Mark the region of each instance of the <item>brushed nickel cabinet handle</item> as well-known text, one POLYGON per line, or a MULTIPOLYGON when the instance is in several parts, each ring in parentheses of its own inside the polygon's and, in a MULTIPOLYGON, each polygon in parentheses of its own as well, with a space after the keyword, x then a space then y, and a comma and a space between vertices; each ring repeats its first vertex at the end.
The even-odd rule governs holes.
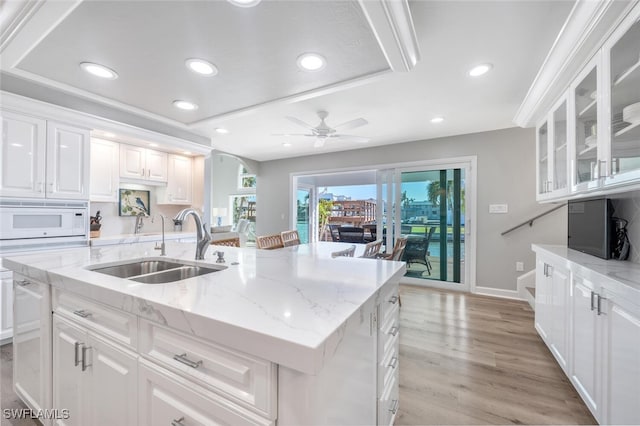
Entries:
POLYGON ((91 366, 91 364, 87 364, 86 361, 87 350, 91 349, 91 347, 87 347, 83 345, 81 350, 82 354, 82 358, 81 363, 82 371, 86 371, 87 367, 90 366, 91 366))
POLYGON ((21 280, 17 280, 15 281, 17 285, 22 286, 26 286, 30 284, 31 284, 31 282, 25 279, 21 280))
POLYGON ((590 310, 593 311, 595 310, 595 299, 596 293, 593 291, 591 291, 590 298, 590 310))
POLYGON ((398 359, 398 358, 394 356, 391 360, 389 364, 388 363, 388 367, 390 367, 394 369, 397 367, 398 359))
POLYGON ((399 330, 400 329, 396 326, 393 326, 390 330, 388 334, 393 335, 391 336, 396 336, 398 334, 399 330))
POLYGON ((392 304, 396 304, 398 301, 398 296, 395 296, 395 295, 391 297, 388 302, 392 304))
POLYGON ((145 168, 142 168, 142 173, 141 174, 144 178, 145 174, 145 168))
POLYGON ((83 318, 86 318, 92 315, 90 312, 83 310, 77 310, 72 312, 74 313, 74 314, 83 318))
POLYGON ((173 359, 190 367, 196 369, 202 365, 204 361, 200 360, 196 362, 195 362, 187 358, 187 355, 188 354, 184 353, 180 355, 174 355, 173 359))
POLYGON ((84 346, 84 343, 82 342, 75 342, 74 345, 74 366, 78 367, 77 366, 80 364, 79 353, 78 355, 79 351, 78 350, 80 346, 84 346))
POLYGON ((389 410, 392 414, 396 414, 396 413, 398 409, 399 402, 396 398, 396 400, 393 400, 392 403, 391 408, 389 408, 389 410))
POLYGON ((608 300, 598 294, 597 295, 597 315, 606 315, 602 310, 602 306, 601 304, 602 300, 608 300))

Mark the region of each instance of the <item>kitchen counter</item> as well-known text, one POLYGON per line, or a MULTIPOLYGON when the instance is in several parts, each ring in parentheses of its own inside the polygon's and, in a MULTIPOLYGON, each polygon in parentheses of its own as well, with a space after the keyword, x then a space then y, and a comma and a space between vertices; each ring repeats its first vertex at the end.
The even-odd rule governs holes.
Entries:
MULTIPOLYGON (((160 231, 156 232, 133 234, 121 234, 109 236, 104 236, 90 239, 90 246, 95 247, 109 245, 130 244, 148 242, 158 242, 162 241, 162 235, 160 231)), ((195 231, 191 232, 165 232, 165 241, 176 240, 195 240, 195 231)))
MULTIPOLYGON (((3 258, 4 266, 20 274, 150 320, 269 360, 280 365, 309 374, 316 374, 333 354, 347 330, 363 323, 358 309, 376 297, 386 283, 398 281, 405 272, 405 263, 380 260, 349 258, 331 258, 330 253, 349 246, 348 244, 321 242, 316 244, 295 246, 277 250, 256 250, 252 248, 224 248, 227 269, 210 274, 165 284, 144 284, 91 271, 87 268, 159 256, 152 243, 72 249, 34 255, 23 255, 3 258)), ((192 243, 167 242, 167 259, 193 260, 196 246, 192 243)), ((213 248, 199 264, 215 264, 213 248)))

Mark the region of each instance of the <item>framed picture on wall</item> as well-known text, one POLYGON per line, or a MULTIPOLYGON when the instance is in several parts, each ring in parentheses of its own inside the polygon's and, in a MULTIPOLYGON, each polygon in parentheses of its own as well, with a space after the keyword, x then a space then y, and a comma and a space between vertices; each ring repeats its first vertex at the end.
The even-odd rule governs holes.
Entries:
POLYGON ((120 188, 119 193, 119 216, 137 216, 141 214, 146 215, 150 215, 150 191, 146 190, 139 190, 120 188))

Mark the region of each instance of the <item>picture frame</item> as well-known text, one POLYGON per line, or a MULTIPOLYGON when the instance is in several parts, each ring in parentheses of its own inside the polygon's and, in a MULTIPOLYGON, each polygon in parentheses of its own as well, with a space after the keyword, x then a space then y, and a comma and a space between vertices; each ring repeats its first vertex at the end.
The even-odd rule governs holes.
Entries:
POLYGON ((148 216, 150 215, 150 191, 146 190, 137 190, 135 189, 119 188, 119 216, 137 216, 141 214, 148 216))

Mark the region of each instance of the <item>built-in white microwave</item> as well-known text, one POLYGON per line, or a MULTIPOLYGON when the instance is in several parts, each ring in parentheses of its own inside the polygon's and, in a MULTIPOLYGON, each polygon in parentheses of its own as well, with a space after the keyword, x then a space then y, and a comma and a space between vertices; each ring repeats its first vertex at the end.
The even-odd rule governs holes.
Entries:
POLYGON ((77 241, 86 239, 88 231, 88 206, 86 202, 62 202, 44 201, 14 200, 2 199, 0 203, 0 244, 5 245, 22 242, 30 244, 34 243, 36 239, 41 239, 43 245, 51 241, 62 242, 69 240, 77 241))

